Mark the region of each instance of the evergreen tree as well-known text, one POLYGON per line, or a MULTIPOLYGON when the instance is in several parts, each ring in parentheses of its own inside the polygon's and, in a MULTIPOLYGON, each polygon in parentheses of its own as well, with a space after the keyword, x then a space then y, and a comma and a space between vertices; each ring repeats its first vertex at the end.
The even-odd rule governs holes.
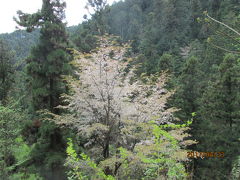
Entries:
POLYGON ((61 79, 61 75, 68 73, 69 69, 68 63, 70 59, 70 57, 67 51, 68 41, 64 23, 62 21, 65 19, 64 10, 66 3, 59 0, 43 0, 42 10, 36 13, 32 14, 26 14, 18 10, 19 20, 15 19, 17 23, 21 26, 26 27, 28 32, 31 32, 34 28, 41 27, 39 44, 32 49, 31 56, 27 60, 27 71, 29 75, 29 82, 31 89, 32 101, 34 110, 44 109, 48 109, 54 112, 54 107, 56 107, 60 102, 59 98, 61 93, 65 92, 65 87, 61 79))
POLYGON ((198 38, 199 30, 201 29, 201 25, 198 21, 197 23, 197 20, 199 17, 202 11, 201 7, 200 0, 192 0, 191 3, 191 11, 192 9, 191 16, 191 31, 192 31, 191 33, 193 37, 194 38, 198 38))
POLYGON ((173 70, 173 56, 170 54, 164 53, 166 54, 163 54, 160 58, 158 62, 158 70, 161 71, 167 71, 172 72, 173 70))
POLYGON ((182 110, 178 112, 178 117, 183 120, 189 120, 191 117, 191 113, 196 112, 198 106, 197 103, 197 99, 199 96, 200 86, 200 79, 201 73, 199 69, 199 61, 196 57, 192 56, 192 57, 188 58, 183 66, 183 68, 181 74, 178 78, 178 85, 177 83, 178 88, 176 94, 174 98, 174 105, 181 109, 182 110))
MULTIPOLYGON (((33 14, 26 14, 18 10, 18 18, 14 19, 19 25, 25 27, 28 32, 30 32, 37 28, 40 28, 40 34, 39 43, 32 49, 31 54, 27 59, 27 66, 26 66, 28 77, 28 84, 30 91, 31 100, 32 100, 33 113, 39 110, 46 109, 54 113, 60 113, 55 107, 60 104, 60 96, 62 93, 66 93, 67 89, 61 75, 70 74, 70 67, 69 62, 71 57, 67 48, 70 47, 65 27, 63 21, 65 17, 64 8, 66 7, 66 3, 60 0, 42 0, 42 9, 33 14)), ((48 122, 43 122, 39 121, 39 117, 34 116, 32 124, 25 125, 23 134, 27 141, 30 141, 32 135, 34 140, 30 143, 36 143, 31 153, 31 159, 35 162, 39 163, 34 164, 43 177, 50 179, 60 179, 59 176, 64 179, 64 170, 59 170, 62 168, 64 155, 62 151, 64 146, 62 135, 62 131, 52 124, 48 122)))
POLYGON ((26 116, 23 116, 23 113, 19 113, 19 112, 20 111, 15 109, 10 106, 6 107, 0 105, 0 179, 7 180, 9 179, 10 171, 10 166, 11 166, 15 163, 15 159, 13 155, 13 146, 16 144, 15 139, 19 134, 19 132, 20 126, 26 116))
POLYGON ((13 71, 13 55, 8 46, 1 38, 0 41, 0 103, 5 103, 7 95, 10 89, 11 81, 11 74, 13 71))
POLYGON ((0 38, 2 38, 8 45, 12 51, 14 51, 15 56, 14 58, 16 62, 25 59, 30 54, 31 48, 37 44, 39 37, 39 31, 38 29, 30 33, 29 33, 24 30, 18 30, 11 33, 0 34, 0 38))
POLYGON ((89 53, 92 49, 96 48, 97 44, 96 32, 95 32, 92 30, 93 22, 89 20, 89 21, 83 23, 79 25, 77 31, 72 34, 71 37, 72 40, 77 49, 81 52, 89 53))
POLYGON ((239 154, 240 113, 239 114, 240 96, 240 91, 239 93, 240 85, 240 70, 239 57, 229 54, 228 54, 220 65, 218 69, 218 74, 214 81, 210 83, 208 88, 206 90, 201 101, 201 105, 200 112, 201 116, 199 124, 199 128, 195 130, 197 130, 199 144, 197 146, 197 150, 201 152, 224 152, 226 157, 222 158, 213 158, 197 161, 196 172, 196 176, 201 177, 204 179, 228 179, 231 169, 233 162, 239 154))
POLYGON ((88 2, 86 6, 86 8, 91 16, 95 26, 95 30, 100 34, 98 35, 104 35, 102 34, 106 33, 107 29, 106 17, 106 13, 108 10, 108 5, 107 0, 88 0, 88 2), (93 14, 92 15, 91 10, 93 10, 93 14))

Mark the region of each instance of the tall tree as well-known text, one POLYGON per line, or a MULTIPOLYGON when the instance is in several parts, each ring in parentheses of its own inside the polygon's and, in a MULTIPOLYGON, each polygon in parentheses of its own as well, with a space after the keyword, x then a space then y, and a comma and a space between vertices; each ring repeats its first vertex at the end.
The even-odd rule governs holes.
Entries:
MULTIPOLYGON (((187 129, 175 129, 168 133, 159 127, 160 124, 170 124, 175 119, 172 114, 176 109, 166 107, 166 101, 173 94, 164 89, 164 85, 167 78, 165 74, 152 77, 142 76, 146 83, 136 80, 132 80, 134 74, 132 69, 126 70, 130 59, 126 60, 123 56, 126 51, 128 46, 123 46, 116 45, 116 41, 113 41, 114 37, 103 37, 100 42, 100 46, 97 52, 93 52, 90 59, 86 55, 77 53, 75 63, 79 69, 78 74, 81 78, 80 79, 67 78, 70 86, 75 94, 68 96, 64 96, 70 104, 62 107, 70 113, 63 116, 56 115, 54 120, 57 124, 70 127, 76 129, 81 138, 87 140, 84 144, 85 150, 88 150, 88 155, 96 161, 99 167, 103 169, 105 174, 115 176, 119 179, 141 179, 142 177, 150 179, 182 179, 179 177, 185 177, 184 168, 180 162, 186 160, 186 152, 183 152, 177 144, 175 138, 181 141, 189 135, 182 132, 187 129), (179 155, 184 158, 175 158, 179 155), (153 128, 151 122, 155 124, 153 128), (124 149, 124 153, 119 152, 124 149), (156 136, 155 140, 152 139, 156 136)), ((82 159, 75 162, 69 159, 68 164, 72 167, 78 176, 84 175, 86 178, 80 177, 79 179, 108 179, 99 177, 99 173, 95 174, 97 165, 93 165, 96 169, 92 171, 93 166, 89 167, 89 158, 82 159)))
POLYGON ((16 110, 9 107, 5 107, 0 105, 0 179, 8 180, 9 178, 10 173, 10 169, 9 167, 13 165, 15 160, 12 150, 13 150, 13 146, 16 144, 15 139, 19 134, 20 125, 23 121, 23 115, 16 110))
POLYGON ((228 179, 231 169, 233 162, 239 154, 239 150, 240 116, 239 110, 240 100, 240 95, 239 91, 240 87, 240 65, 238 59, 239 57, 229 54, 225 56, 224 61, 220 65, 218 69, 218 74, 213 82, 209 83, 209 86, 206 90, 201 101, 201 109, 200 107, 201 120, 197 131, 199 143, 196 148, 200 151, 215 152, 224 152, 225 154, 224 159, 207 159, 203 161, 198 160, 196 170, 196 175, 204 178, 202 179, 228 179))
POLYGON ((106 33, 107 27, 106 19, 106 15, 108 4, 107 0, 88 0, 86 7, 85 7, 88 11, 91 16, 97 31, 100 35, 104 35, 102 34, 106 33))
POLYGON ((31 89, 32 101, 34 110, 45 109, 50 109, 53 113, 55 106, 59 105, 59 101, 60 94, 65 91, 65 87, 61 79, 61 75, 68 73, 69 69, 70 69, 68 63, 70 59, 70 56, 67 51, 68 41, 64 23, 62 22, 65 17, 64 8, 66 7, 66 3, 59 0, 43 0, 42 9, 34 14, 28 14, 18 11, 18 15, 19 19, 15 18, 15 21, 21 26, 26 27, 27 31, 30 32, 35 28, 41 27, 39 44, 32 49, 31 56, 27 60, 27 71, 29 75, 29 82, 31 89))
POLYGON ((199 61, 196 57, 192 56, 187 59, 184 65, 181 73, 179 77, 178 78, 178 89, 175 95, 174 101, 174 105, 181 109, 182 110, 178 112, 178 116, 182 119, 187 120, 191 118, 191 113, 196 112, 198 106, 197 103, 197 99, 199 96, 200 91, 200 87, 199 80, 201 80, 201 73, 199 69, 199 61))
MULTIPOLYGON (((32 14, 28 14, 18 11, 18 18, 14 19, 20 26, 25 27, 28 32, 30 32, 37 28, 40 28, 40 34, 39 43, 31 50, 31 54, 27 59, 27 63, 28 85, 30 90, 30 94, 32 102, 32 109, 33 113, 42 109, 47 109, 54 113, 59 113, 58 109, 54 108, 60 104, 60 94, 65 93, 67 90, 64 81, 61 76, 70 73, 70 65, 68 64, 71 58, 71 57, 68 51, 69 44, 64 22, 63 21, 65 17, 64 9, 66 6, 66 2, 59 0, 42 0, 42 9, 32 14)), ((25 129, 28 130, 34 128, 37 130, 32 133, 26 133, 26 136, 29 140, 31 136, 35 136, 34 141, 35 145, 32 151, 31 156, 34 162, 37 161, 45 165, 37 166, 40 169, 44 169, 44 171, 40 170, 42 176, 52 179, 55 177, 61 176, 61 178, 64 178, 64 170, 60 171, 62 163, 59 163, 64 156, 61 151, 64 145, 61 132, 52 123, 35 121, 39 125, 35 126, 34 122, 29 128, 26 124, 25 129)))
POLYGON ((10 76, 12 72, 13 68, 13 55, 8 46, 1 38, 0 40, 0 104, 1 102, 3 103, 5 102, 8 92, 10 89, 11 80, 10 76))

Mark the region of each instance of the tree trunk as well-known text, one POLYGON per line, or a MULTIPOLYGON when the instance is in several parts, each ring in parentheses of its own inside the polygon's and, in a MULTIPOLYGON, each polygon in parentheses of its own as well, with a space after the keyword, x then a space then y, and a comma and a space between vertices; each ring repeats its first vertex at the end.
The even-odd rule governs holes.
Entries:
POLYGON ((109 156, 109 136, 108 138, 107 136, 106 141, 103 151, 103 155, 104 159, 107 159, 109 156))
POLYGON ((53 112, 54 104, 54 99, 53 95, 54 89, 53 90, 54 83, 52 78, 50 78, 50 92, 49 96, 50 106, 50 111, 53 112))

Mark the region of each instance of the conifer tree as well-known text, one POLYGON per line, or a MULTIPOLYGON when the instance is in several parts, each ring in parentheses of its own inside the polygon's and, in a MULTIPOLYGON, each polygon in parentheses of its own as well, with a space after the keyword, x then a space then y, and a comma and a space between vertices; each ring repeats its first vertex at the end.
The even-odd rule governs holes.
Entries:
POLYGON ((197 99, 199 97, 200 85, 199 83, 201 72, 199 69, 199 59, 193 56, 188 58, 183 66, 183 68, 181 72, 181 74, 178 78, 178 85, 177 83, 178 88, 176 94, 174 98, 174 105, 181 109, 178 113, 179 118, 182 119, 187 120, 191 118, 191 113, 196 112, 198 106, 197 99))
POLYGON ((198 160, 196 170, 196 175, 208 179, 228 179, 231 169, 233 162, 239 154, 240 113, 239 114, 240 96, 240 91, 239 93, 240 85, 240 65, 238 59, 238 57, 230 54, 228 54, 220 65, 218 69, 218 74, 213 82, 209 83, 209 87, 206 89, 205 93, 202 98, 201 103, 200 113, 201 117, 199 127, 195 130, 197 130, 199 144, 197 146, 198 151, 203 152, 225 152, 225 158, 215 158, 205 159, 204 161, 198 160))
POLYGON ((106 17, 107 7, 108 9, 108 4, 107 0, 88 0, 86 7, 85 7, 88 11, 91 16, 95 26, 95 30, 97 31, 99 35, 104 35, 102 34, 106 33, 107 28, 106 17), (93 13, 91 13, 91 10, 93 10, 93 13))
MULTIPOLYGON (((66 2, 59 0, 42 0, 42 9, 32 14, 28 14, 18 11, 18 18, 14 19, 20 26, 25 27, 28 32, 30 32, 37 28, 40 28, 40 35, 39 42, 36 47, 33 48, 30 55, 27 59, 27 66, 26 66, 28 77, 28 85, 30 90, 30 94, 32 102, 32 111, 35 112, 39 110, 46 109, 54 113, 60 113, 55 107, 60 104, 60 94, 65 93, 67 89, 61 76, 70 73, 70 67, 69 62, 71 57, 68 51, 69 44, 64 22, 63 21, 65 17, 64 9, 66 6, 66 2)), ((41 171, 41 176, 50 178, 57 177, 59 174, 56 169, 61 169, 62 163, 59 163, 63 156, 61 150, 64 145, 61 132, 55 126, 48 122, 42 122, 37 127, 37 131, 34 132, 33 136, 35 136, 35 144, 30 158, 45 165, 36 168, 43 168, 45 172, 41 171), (59 158, 54 158, 56 156, 59 158), (52 166, 54 164, 57 166, 52 166)), ((64 170, 59 172, 64 179, 64 170)), ((26 138, 30 139, 31 133, 28 133, 26 138)), ((25 130, 33 128, 31 127, 27 127, 26 125, 25 130)))
POLYGON ((15 18, 15 21, 21 26, 26 27, 26 30, 29 32, 36 28, 41 28, 40 34, 40 40, 38 45, 32 49, 31 55, 27 60, 27 70, 29 77, 29 82, 31 89, 31 93, 33 106, 34 110, 44 109, 48 109, 53 112, 55 106, 59 105, 59 100, 60 94, 64 92, 65 88, 63 83, 61 79, 61 75, 67 74, 70 68, 67 63, 69 62, 70 57, 67 51, 68 41, 64 23, 62 22, 65 17, 64 8, 66 7, 66 3, 59 0, 42 0, 42 9, 34 14, 28 14, 18 11, 19 19, 15 18))
POLYGON ((9 179, 10 171, 12 169, 8 168, 13 165, 15 163, 15 159, 13 155, 13 146, 16 144, 15 139, 19 134, 19 131, 20 125, 25 117, 15 109, 14 109, 9 106, 5 107, 0 105, 0 179, 8 180, 9 179))
POLYGON ((2 102, 3 104, 6 99, 8 92, 10 89, 11 80, 10 75, 12 73, 13 67, 12 69, 13 64, 12 59, 13 61, 13 57, 12 53, 6 43, 1 39, 0 40, 0 103, 2 102))

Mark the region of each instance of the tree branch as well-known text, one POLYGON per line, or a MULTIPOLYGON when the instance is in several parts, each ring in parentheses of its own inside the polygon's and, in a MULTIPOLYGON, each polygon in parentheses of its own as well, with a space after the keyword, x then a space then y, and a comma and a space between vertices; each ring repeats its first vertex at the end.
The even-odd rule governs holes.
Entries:
POLYGON ((240 54, 240 52, 238 51, 232 51, 219 46, 215 44, 210 42, 210 44, 211 44, 216 48, 220 49, 229 53, 238 54, 240 54))
POLYGON ((210 14, 206 13, 208 12, 206 11, 203 13, 210 19, 215 22, 224 26, 235 33, 239 36, 240 36, 240 32, 239 32, 236 30, 227 25, 226 24, 215 19, 208 15, 210 14))

